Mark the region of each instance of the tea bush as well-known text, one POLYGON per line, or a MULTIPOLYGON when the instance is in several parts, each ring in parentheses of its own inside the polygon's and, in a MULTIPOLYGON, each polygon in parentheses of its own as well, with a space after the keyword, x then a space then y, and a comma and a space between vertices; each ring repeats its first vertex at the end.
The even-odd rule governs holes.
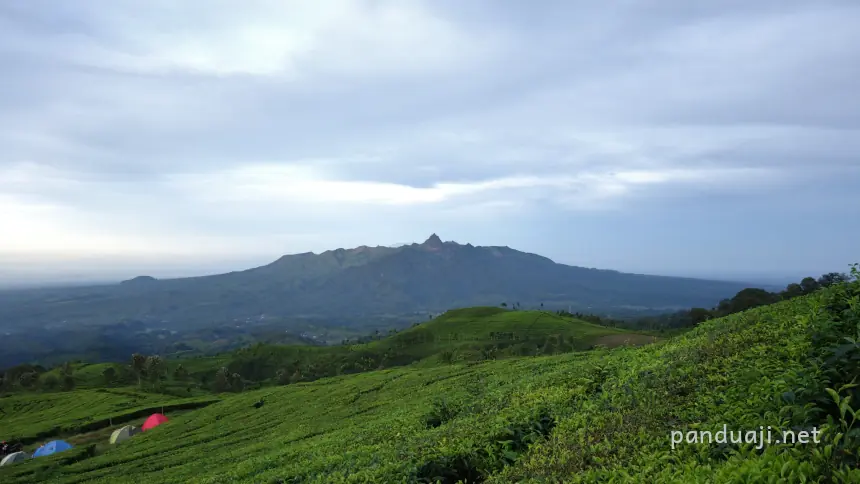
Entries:
POLYGON ((222 401, 178 417, 103 454, 49 468, 37 459, 0 470, 0 482, 31 482, 34 475, 50 476, 50 482, 245 483, 392 483, 721 482, 860 482, 857 466, 858 432, 854 419, 858 406, 858 301, 860 285, 856 279, 809 295, 704 322, 689 332, 655 344, 560 355, 406 367, 331 377, 226 396, 222 401), (820 444, 776 443, 759 448, 751 443, 672 444, 671 431, 719 430, 725 425, 731 430, 820 428, 820 444), (267 403, 258 409, 252 405, 263 397, 267 403))

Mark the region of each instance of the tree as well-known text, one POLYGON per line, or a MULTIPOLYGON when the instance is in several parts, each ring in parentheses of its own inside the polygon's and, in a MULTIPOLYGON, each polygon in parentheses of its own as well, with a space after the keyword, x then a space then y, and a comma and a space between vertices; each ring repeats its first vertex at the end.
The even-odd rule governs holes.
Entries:
POLYGON ((102 373, 103 378, 106 385, 110 385, 116 380, 117 376, 117 372, 115 368, 111 366, 106 368, 102 373))
POLYGON ((166 364, 163 359, 156 355, 146 357, 144 371, 148 380, 154 383, 159 381, 166 375, 167 369, 166 364))
POLYGON ((230 377, 229 386, 230 384, 230 390, 234 392, 242 392, 244 388, 244 383, 241 376, 237 373, 233 373, 230 377))
POLYGON ((848 282, 850 279, 848 275, 843 273, 832 272, 823 275, 817 280, 818 284, 822 287, 828 287, 837 284, 848 282))
POLYGON ((704 308, 692 308, 689 312, 690 321, 692 325, 697 325, 711 318, 711 312, 704 308))
POLYGON ((141 383, 142 377, 145 371, 147 357, 141 354, 136 353, 132 355, 131 368, 134 374, 138 380, 138 385, 142 384, 141 383))
POLYGON ((213 390, 219 393, 229 391, 230 387, 230 379, 231 375, 229 371, 226 367, 221 367, 215 374, 213 385, 213 390))
POLYGON ((507 308, 507 304, 508 303, 504 302, 500 304, 501 307, 506 308, 507 308))
POLYGON ((542 347, 540 348, 539 353, 540 354, 544 355, 548 355, 553 353, 553 346, 550 338, 548 337, 547 337, 542 347))
POLYGON ((276 372, 276 380, 279 385, 286 385, 290 383, 290 376, 289 372, 285 369, 281 369, 276 372))
POLYGON ((302 374, 300 370, 296 369, 294 373, 291 375, 290 379, 290 383, 296 383, 302 380, 302 374))
POLYGON ((804 294, 809 294, 819 289, 820 287, 819 283, 814 278, 810 277, 806 277, 801 281, 800 285, 802 289, 804 294))
POLYGON ((41 382, 42 387, 49 390, 55 390, 59 385, 59 379, 56 375, 52 373, 48 373, 43 376, 41 382))
POLYGON ((778 300, 778 296, 761 288, 747 288, 740 291, 730 300, 724 300, 720 302, 718 309, 718 315, 723 316, 739 312, 756 307, 773 303, 778 300))
POLYGON ((73 390, 75 386, 75 382, 73 374, 73 366, 71 362, 64 362, 60 369, 60 372, 63 390, 68 391, 73 390))
POLYGON ((804 293, 803 289, 800 284, 792 283, 787 285, 786 290, 782 291, 781 295, 783 299, 790 299, 796 297, 802 296, 804 293))
POLYGON ((22 373, 19 377, 19 384, 24 388, 30 389, 34 385, 38 378, 38 373, 33 371, 29 372, 22 373))
POLYGON ((174 379, 178 381, 183 381, 187 379, 188 377, 188 373, 186 369, 180 364, 179 364, 174 371, 173 374, 174 379))
POLYGON ((62 387, 64 391, 70 391, 74 389, 76 385, 75 379, 72 375, 63 375, 62 380, 62 387))

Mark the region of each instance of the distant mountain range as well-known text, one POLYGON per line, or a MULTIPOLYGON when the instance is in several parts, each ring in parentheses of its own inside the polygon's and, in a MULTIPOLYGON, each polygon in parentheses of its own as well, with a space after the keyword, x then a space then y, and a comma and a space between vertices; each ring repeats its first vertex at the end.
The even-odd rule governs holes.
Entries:
POLYGON ((366 247, 287 255, 265 266, 217 275, 159 280, 145 275, 116 284, 94 286, 0 292, 0 326, 15 328, 117 323, 123 321, 156 322, 170 328, 200 327, 234 321, 312 319, 340 325, 383 318, 412 318, 459 307, 486 305, 517 304, 524 308, 569 309, 613 314, 663 311, 698 306, 711 307, 747 286, 741 283, 633 274, 563 265, 541 256, 498 246, 482 247, 443 241, 435 234, 422 243, 393 247, 366 247))

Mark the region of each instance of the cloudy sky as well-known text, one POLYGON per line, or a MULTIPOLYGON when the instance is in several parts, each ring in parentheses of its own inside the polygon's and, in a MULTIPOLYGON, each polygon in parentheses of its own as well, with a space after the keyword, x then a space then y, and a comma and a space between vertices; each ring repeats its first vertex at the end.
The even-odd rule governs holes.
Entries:
POLYGON ((443 0, 426 1, 126 0, 6 0, 0 8, 0 278, 125 277, 145 272, 163 276, 240 269, 289 253, 421 241, 435 231, 445 240, 515 247, 571 264, 661 274, 737 277, 843 271, 860 256, 860 124, 860 1, 637 0, 516 2, 443 0))

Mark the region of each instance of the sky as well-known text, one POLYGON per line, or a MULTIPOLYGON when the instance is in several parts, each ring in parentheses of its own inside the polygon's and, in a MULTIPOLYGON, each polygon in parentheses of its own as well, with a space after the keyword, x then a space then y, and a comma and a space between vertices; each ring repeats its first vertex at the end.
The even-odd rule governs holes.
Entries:
POLYGON ((845 270, 860 259, 860 28, 860 1, 716 1, 666 0, 498 2, 488 0, 374 1, 95 0, 69 3, 49 0, 7 0, 0 7, 0 283, 127 278, 140 274, 167 277, 236 270, 266 263, 284 254, 424 241, 431 233, 462 243, 507 246, 544 255, 562 263, 643 273, 728 278, 787 277, 845 270))

